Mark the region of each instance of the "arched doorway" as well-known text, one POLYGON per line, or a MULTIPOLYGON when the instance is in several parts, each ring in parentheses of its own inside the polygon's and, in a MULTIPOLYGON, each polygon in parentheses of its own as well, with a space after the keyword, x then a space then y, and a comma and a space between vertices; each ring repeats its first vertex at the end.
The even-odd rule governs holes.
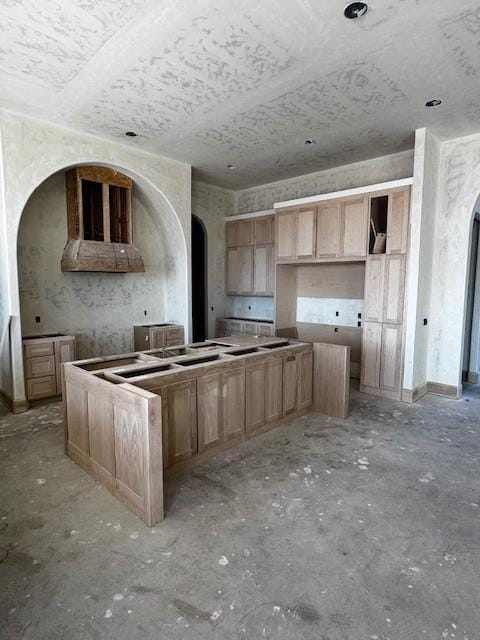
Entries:
POLYGON ((472 383, 476 384, 480 382, 480 196, 474 208, 469 251, 470 255, 467 279, 466 304, 464 334, 462 373, 462 382, 472 383))
POLYGON ((193 341, 197 342, 205 340, 207 336, 207 236, 206 231, 202 222, 198 217, 192 214, 191 247, 192 294, 192 323, 193 341))

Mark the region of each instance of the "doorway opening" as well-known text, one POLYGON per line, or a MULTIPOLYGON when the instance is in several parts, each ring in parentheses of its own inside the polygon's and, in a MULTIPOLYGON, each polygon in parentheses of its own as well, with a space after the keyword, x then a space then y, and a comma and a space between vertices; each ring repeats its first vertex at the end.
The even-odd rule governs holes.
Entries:
POLYGON ((199 342, 205 340, 207 336, 207 246, 207 236, 206 231, 202 222, 198 217, 192 215, 192 234, 191 259, 192 281, 192 326, 193 342, 199 342))
POLYGON ((480 213, 478 205, 475 210, 470 245, 470 259, 467 286, 467 294, 464 339, 462 382, 466 382, 476 384, 480 382, 480 213))

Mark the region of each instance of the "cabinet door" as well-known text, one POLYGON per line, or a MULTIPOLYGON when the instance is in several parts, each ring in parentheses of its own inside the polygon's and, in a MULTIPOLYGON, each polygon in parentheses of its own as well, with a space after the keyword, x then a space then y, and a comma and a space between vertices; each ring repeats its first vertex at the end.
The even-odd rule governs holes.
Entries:
POLYGON ((296 214, 295 212, 287 212, 283 213, 278 213, 276 216, 277 221, 276 232, 276 255, 278 260, 289 260, 295 258, 295 236, 296 214))
POLYGON ((385 271, 384 298, 383 321, 387 323, 403 323, 404 298, 405 270, 405 255, 389 255, 385 257, 385 271))
POLYGON ((368 198, 360 198, 356 199, 350 199, 343 202, 343 222, 342 255, 346 257, 361 257, 366 255, 367 251, 367 231, 368 209, 368 198))
POLYGON ((183 327, 173 327, 169 328, 166 328, 166 339, 165 337, 166 346, 173 346, 182 345, 184 342, 184 331, 183 327))
POLYGON ((243 366, 223 372, 223 406, 222 410, 223 420, 223 440, 228 441, 233 439, 242 438, 245 430, 245 371, 243 366))
POLYGON ((308 207, 306 208, 300 208, 297 213, 295 241, 295 257, 299 259, 306 258, 313 258, 315 255, 316 233, 316 207, 308 207))
POLYGON ((313 351, 307 351, 309 352, 301 353, 298 357, 298 409, 305 409, 311 406, 313 394, 313 381, 312 377, 313 373, 313 351))
POLYGON ((154 327, 150 329, 150 345, 149 349, 153 349, 162 348, 166 346, 165 339, 165 329, 158 327, 154 327))
POLYGON ((240 284, 239 280, 240 276, 240 256, 238 248, 228 248, 226 252, 226 294, 235 294, 239 292, 240 288, 240 284))
POLYGON ((197 378, 197 404, 198 426, 198 449, 199 453, 220 443, 223 439, 222 416, 223 394, 223 383, 221 371, 212 374, 203 376, 197 378))
POLYGON ((288 415, 296 410, 297 404, 297 389, 298 383, 297 358, 294 354, 284 356, 283 377, 283 415, 288 415))
POLYGON ((245 335, 249 335, 256 336, 258 335, 258 326, 256 322, 251 322, 245 321, 244 324, 244 331, 245 335))
POLYGON ((366 262, 365 285, 365 306, 364 313, 365 321, 370 322, 381 322, 383 319, 384 297, 385 273, 385 255, 372 255, 367 258, 366 262))
POLYGON ((254 274, 254 251, 253 247, 241 247, 237 249, 238 253, 238 259, 239 277, 237 293, 244 294, 252 294, 254 291, 254 282, 253 278, 254 274))
POLYGON ((257 246, 254 250, 254 292, 256 295, 271 296, 274 292, 274 260, 273 245, 268 245, 266 246, 257 246))
POLYGON ((254 241, 255 245, 274 244, 275 223, 275 219, 273 215, 272 216, 264 217, 255 219, 254 224, 254 241))
POLYGON ((268 358, 265 364, 265 423, 272 423, 281 419, 283 407, 282 404, 283 377, 283 358, 280 356, 268 358))
POLYGON ((76 347, 74 338, 67 338, 56 341, 54 346, 55 356, 55 370, 57 386, 57 393, 62 394, 63 369, 62 364, 66 362, 74 361, 76 356, 76 347))
POLYGON ((245 333, 244 322, 242 321, 233 320, 229 320, 227 325, 228 329, 228 331, 227 335, 232 335, 230 336, 239 335, 244 335, 245 333))
POLYGON ((393 393, 397 393, 400 398, 401 386, 402 358, 403 326, 398 324, 384 324, 382 328, 382 342, 381 355, 380 378, 380 389, 393 393))
POLYGON ((329 257, 335 257, 341 254, 340 246, 341 232, 341 203, 336 202, 320 205, 317 208, 316 244, 316 255, 318 258, 329 257))
POLYGON ((374 322, 365 322, 363 327, 362 342, 361 380, 361 384, 369 387, 378 388, 380 383, 380 365, 381 353, 382 331, 382 324, 374 322))
POLYGON ((408 234, 408 225, 410 202, 410 188, 404 190, 392 192, 389 196, 389 205, 387 217, 387 231, 386 254, 406 254, 407 250, 408 234))
POLYGON ((260 361, 262 362, 252 363, 245 366, 245 395, 246 405, 245 428, 248 434, 262 427, 265 423, 265 360, 260 361))
POLYGON ((258 328, 257 326, 259 336, 265 336, 269 337, 274 335, 273 326, 273 324, 267 323, 258 323, 258 328))
POLYGON ((243 220, 245 221, 227 222, 226 225, 226 237, 227 247, 236 247, 252 245, 253 243, 253 220, 243 220))
POLYGON ((166 405, 164 413, 167 418, 166 423, 164 447, 166 466, 171 466, 176 463, 189 458, 197 453, 197 422, 196 399, 196 381, 187 381, 168 385, 166 389, 166 405))

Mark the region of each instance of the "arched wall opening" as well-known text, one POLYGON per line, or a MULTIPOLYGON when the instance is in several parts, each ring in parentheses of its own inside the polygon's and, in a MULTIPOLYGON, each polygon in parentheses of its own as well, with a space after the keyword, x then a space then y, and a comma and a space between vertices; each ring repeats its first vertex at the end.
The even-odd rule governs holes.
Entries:
POLYGON ((480 379, 480 194, 474 204, 470 228, 468 254, 468 267, 465 296, 462 362, 462 382, 478 383, 480 379))
MULTIPOLYGON (((145 178, 123 167, 107 163, 84 162, 67 166, 47 177, 33 190, 22 212, 17 233, 17 266, 19 315, 22 331, 17 330, 17 340, 12 340, 12 351, 18 364, 21 351, 20 335, 53 332, 71 333, 77 336, 78 358, 133 351, 133 324, 172 321, 183 324, 189 330, 188 255, 184 232, 176 213, 161 191, 145 178), (112 167, 130 176, 134 180, 133 199, 133 239, 144 259, 145 273, 116 274, 108 273, 62 273, 60 267, 61 256, 67 237, 65 170, 80 164, 98 164, 112 167)), ((17 387, 15 396, 19 396, 19 379, 17 366, 17 387)))
POLYGON ((192 245, 191 252, 192 274, 192 333, 194 342, 205 340, 208 336, 208 314, 207 310, 208 290, 208 275, 207 246, 208 240, 206 228, 204 224, 200 218, 192 214, 192 232, 191 239, 192 245))

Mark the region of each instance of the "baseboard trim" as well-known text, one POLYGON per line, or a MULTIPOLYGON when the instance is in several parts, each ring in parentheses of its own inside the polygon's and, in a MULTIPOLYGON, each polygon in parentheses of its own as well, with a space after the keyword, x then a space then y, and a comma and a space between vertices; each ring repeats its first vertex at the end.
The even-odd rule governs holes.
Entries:
POLYGON ((466 379, 467 382, 473 384, 478 384, 479 380, 479 376, 478 372, 475 372, 471 371, 473 372, 468 372, 466 379))
POLYGON ((412 404, 419 400, 422 397, 428 393, 428 383, 426 383, 412 390, 408 389, 402 389, 402 394, 401 398, 403 402, 406 402, 412 404))
POLYGON ((431 394, 443 396, 455 399, 459 399, 462 394, 462 388, 457 386, 452 385, 448 385, 429 381, 427 384, 427 392, 431 394))

